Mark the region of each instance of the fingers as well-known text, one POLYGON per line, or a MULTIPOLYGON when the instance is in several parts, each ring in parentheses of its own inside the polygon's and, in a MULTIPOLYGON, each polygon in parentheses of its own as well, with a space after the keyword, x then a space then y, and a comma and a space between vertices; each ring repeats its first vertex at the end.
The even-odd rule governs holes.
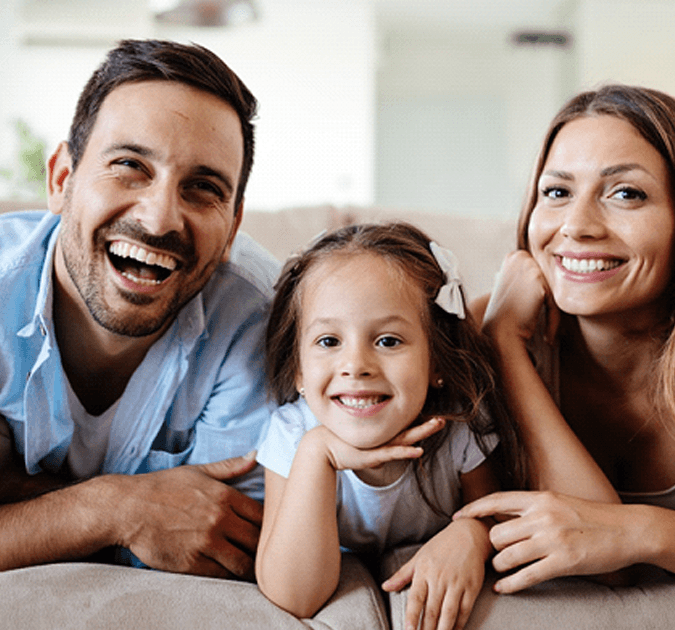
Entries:
POLYGON ((563 575, 565 574, 556 566, 555 562, 550 556, 537 562, 532 563, 516 572, 497 581, 494 585, 494 590, 501 594, 505 594, 514 593, 536 585, 547 580, 563 575))
POLYGON ((400 591, 412 581, 414 570, 414 565, 411 560, 400 568, 388 579, 382 584, 382 589, 387 592, 400 591))
POLYGON ((263 507, 259 502, 251 498, 232 488, 230 488, 229 506, 236 515, 254 525, 259 529, 262 525, 263 507))
POLYGON ((255 459, 256 455, 256 451, 251 451, 245 455, 198 466, 204 473, 215 479, 222 481, 226 481, 247 473, 254 469, 257 464, 255 459))
POLYGON ((408 595, 405 618, 405 630, 460 630, 466 625, 479 591, 472 593, 468 591, 451 589, 439 589, 423 580, 412 587, 408 595))
POLYGON ((205 552, 205 559, 212 561, 212 564, 218 566, 205 565, 213 570, 212 577, 233 577, 250 581, 254 581, 254 557, 227 541, 223 540, 219 544, 214 545, 205 552))
POLYGON ((464 506, 453 515, 453 520, 460 518, 482 518, 499 515, 508 515, 517 516, 522 514, 533 505, 538 493, 530 491, 513 491, 509 492, 499 492, 490 494, 480 498, 464 506))
POLYGON ((444 427, 446 423, 445 418, 432 418, 419 425, 410 428, 403 431, 390 442, 391 445, 400 445, 409 446, 415 444, 420 441, 427 438, 436 433, 444 427))

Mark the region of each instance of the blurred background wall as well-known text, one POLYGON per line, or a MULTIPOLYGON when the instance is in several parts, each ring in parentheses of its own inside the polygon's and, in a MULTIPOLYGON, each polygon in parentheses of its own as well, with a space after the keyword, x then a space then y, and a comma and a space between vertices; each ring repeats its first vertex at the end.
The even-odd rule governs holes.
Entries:
POLYGON ((35 146, 49 153, 66 135, 79 91, 108 49, 120 38, 154 37, 201 43, 218 53, 244 80, 260 101, 256 159, 247 194, 247 206, 262 210, 312 204, 375 204, 438 212, 503 217, 517 215, 538 145, 553 114, 575 92, 612 80, 645 85, 675 94, 675 0, 257 0, 245 7, 232 0, 26 0, 0 0, 0 198, 36 194, 17 183, 22 159, 35 146), (201 21, 220 25, 191 25, 198 10, 201 21))

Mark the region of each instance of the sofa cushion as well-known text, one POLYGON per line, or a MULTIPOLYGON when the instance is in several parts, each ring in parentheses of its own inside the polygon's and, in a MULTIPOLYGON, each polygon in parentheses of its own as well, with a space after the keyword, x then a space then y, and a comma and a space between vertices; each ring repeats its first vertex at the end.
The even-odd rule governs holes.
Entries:
POLYGON ((126 630, 183 630, 188 629, 211 630, 261 630, 265 629, 300 630, 310 628, 326 630, 386 630, 388 626, 383 600, 371 575, 362 563, 352 555, 345 553, 339 586, 332 598, 312 619, 300 620, 285 612, 266 599, 254 584, 92 563, 73 563, 53 564, 0 572, 0 630, 126 630))

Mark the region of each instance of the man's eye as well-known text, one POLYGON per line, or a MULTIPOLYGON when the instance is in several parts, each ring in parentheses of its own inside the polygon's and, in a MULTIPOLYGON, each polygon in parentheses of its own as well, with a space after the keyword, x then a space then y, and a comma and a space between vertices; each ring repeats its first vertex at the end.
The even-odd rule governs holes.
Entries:
POLYGON ((339 345, 339 341, 336 337, 328 336, 324 336, 317 340, 317 345, 326 348, 330 348, 335 347, 339 345))
POLYGON ((383 336, 377 340, 376 345, 387 348, 391 348, 396 347, 402 343, 401 339, 391 336, 383 336))
POLYGON ((203 192, 211 194, 219 198, 223 198, 224 197, 223 193, 219 187, 212 183, 208 181, 201 181, 193 183, 193 187, 196 189, 203 192))

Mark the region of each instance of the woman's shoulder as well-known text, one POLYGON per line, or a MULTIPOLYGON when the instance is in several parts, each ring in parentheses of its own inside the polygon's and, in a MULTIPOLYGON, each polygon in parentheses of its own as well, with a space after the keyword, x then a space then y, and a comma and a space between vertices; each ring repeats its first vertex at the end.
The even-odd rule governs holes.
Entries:
POLYGON ((489 292, 469 302, 468 306, 468 310, 470 311, 476 322, 479 326, 482 324, 484 317, 491 295, 489 292))

